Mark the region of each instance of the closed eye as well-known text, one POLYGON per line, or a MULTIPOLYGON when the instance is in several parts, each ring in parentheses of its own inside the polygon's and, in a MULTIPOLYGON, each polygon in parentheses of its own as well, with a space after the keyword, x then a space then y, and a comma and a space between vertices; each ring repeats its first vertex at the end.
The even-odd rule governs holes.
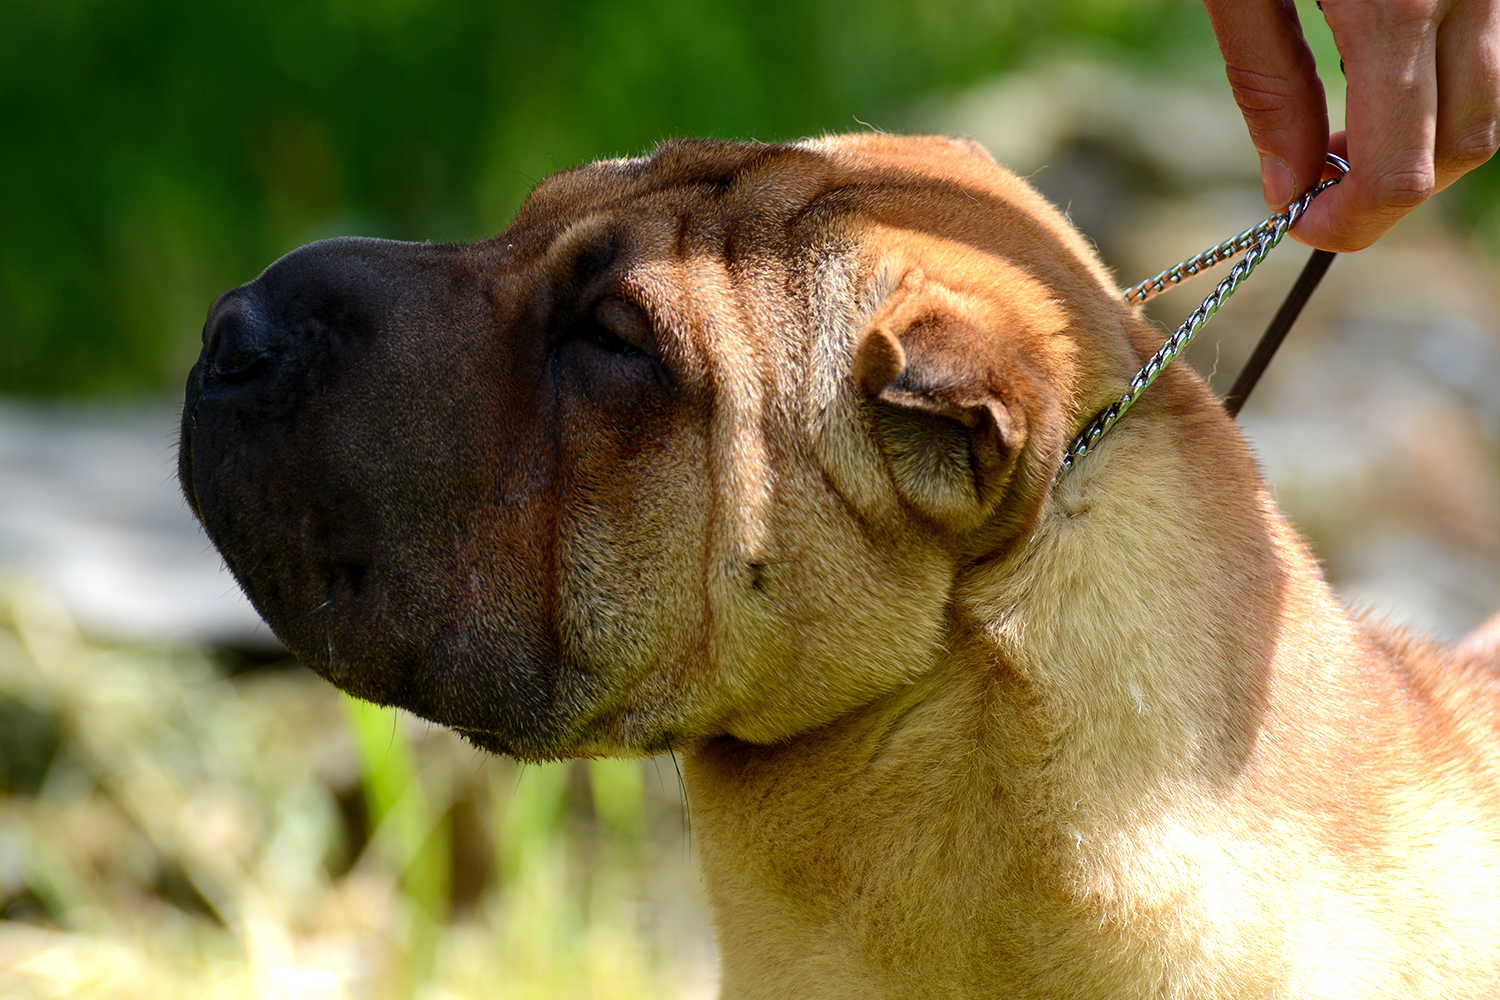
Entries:
POLYGON ((608 352, 623 357, 643 356, 646 352, 623 339, 595 319, 586 324, 585 330, 580 331, 580 337, 608 352))
POLYGON ((600 353, 595 356, 602 361, 604 357, 627 359, 623 365, 614 368, 621 377, 632 371, 639 372, 647 370, 640 365, 645 364, 660 385, 669 391, 676 391, 675 382, 653 350, 655 336, 650 324, 639 308, 616 297, 608 297, 601 300, 566 333, 564 340, 600 353))

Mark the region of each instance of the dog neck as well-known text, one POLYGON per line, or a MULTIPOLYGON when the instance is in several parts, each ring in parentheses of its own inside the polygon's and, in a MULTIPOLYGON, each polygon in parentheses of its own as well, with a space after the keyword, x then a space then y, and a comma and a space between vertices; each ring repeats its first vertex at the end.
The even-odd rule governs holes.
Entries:
MULTIPOLYGON (((765 996, 1023 995, 1021 983, 1048 984, 1043 995, 1107 995, 1137 968, 1139 982, 1192 964, 1162 953, 1163 940, 1194 952, 1205 919, 1205 880, 1235 878, 1218 854, 1225 802, 1281 777, 1283 757, 1297 754, 1299 721, 1282 710, 1302 684, 1344 683, 1360 636, 1338 607, 1299 540, 1276 511, 1246 452, 1219 413, 1203 409, 1198 420, 1151 423, 1145 412, 1054 497, 1035 532, 999 564, 971 567, 955 582, 955 620, 945 655, 921 681, 832 725, 786 744, 760 747, 725 738, 702 746, 687 760, 690 799, 723 956, 726 998, 752 983, 765 996), (1301 644, 1282 641, 1305 621, 1344 622, 1345 630, 1301 644), (1292 648, 1318 650, 1319 663, 1287 661, 1292 648), (1141 922, 1180 927, 1136 938, 1141 922), (1136 949, 1137 940, 1154 940, 1155 955, 1136 949)), ((1264 942, 1240 928, 1230 964, 1252 963, 1264 942)), ((1277 904, 1239 893, 1246 906, 1277 904)))

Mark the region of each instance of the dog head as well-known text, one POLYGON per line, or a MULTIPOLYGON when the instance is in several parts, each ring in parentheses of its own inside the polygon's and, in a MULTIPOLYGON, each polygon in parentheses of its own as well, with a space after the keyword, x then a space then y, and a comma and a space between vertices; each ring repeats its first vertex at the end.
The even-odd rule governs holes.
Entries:
POLYGON ((1031 189, 964 142, 864 135, 776 146, 674 141, 645 159, 599 162, 543 181, 503 235, 469 246, 333 239, 298 249, 214 303, 187 390, 179 471, 188 500, 259 611, 298 658, 348 692, 453 726, 479 745, 525 758, 659 751, 718 734, 769 742, 826 723, 927 671, 945 643, 954 585, 968 566, 1005 558, 1041 517, 1067 437, 1122 389, 1139 364, 1140 325, 1080 237, 1031 189))

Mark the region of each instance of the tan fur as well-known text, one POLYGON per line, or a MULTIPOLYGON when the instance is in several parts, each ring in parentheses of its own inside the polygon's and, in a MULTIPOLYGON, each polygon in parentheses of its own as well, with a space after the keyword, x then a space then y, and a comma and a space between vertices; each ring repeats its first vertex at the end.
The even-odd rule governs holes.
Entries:
MULTIPOLYGON (((1019 997, 1495 997, 1500 986, 1500 620, 1450 649, 1351 620, 1269 495, 1240 435, 1197 376, 1171 368, 1068 479, 1051 484, 1065 441, 1133 375, 1160 335, 1128 308, 1082 238, 1028 187, 962 142, 863 135, 778 147, 671 143, 648 160, 601 163, 543 182, 507 233, 476 247, 401 250, 406 296, 377 325, 378 359, 308 405, 312 420, 348 402, 348 420, 386 427, 380 469, 423 469, 414 484, 364 471, 375 459, 355 448, 221 460, 214 380, 206 377, 184 438, 184 488, 246 588, 298 655, 344 687, 454 725, 481 745, 529 758, 681 751, 728 998, 1019 997), (432 440, 481 435, 473 457, 434 463, 405 430, 414 420, 432 440), (337 529, 318 527, 321 482, 334 476, 360 499, 337 529), (609 354, 569 338, 574 316, 592 317, 639 351, 609 354), (242 470, 261 461, 303 486, 245 485, 242 470), (479 415, 446 414, 455 392, 479 415)), ((274 290, 355 249, 329 246, 278 263, 259 283, 274 290)))

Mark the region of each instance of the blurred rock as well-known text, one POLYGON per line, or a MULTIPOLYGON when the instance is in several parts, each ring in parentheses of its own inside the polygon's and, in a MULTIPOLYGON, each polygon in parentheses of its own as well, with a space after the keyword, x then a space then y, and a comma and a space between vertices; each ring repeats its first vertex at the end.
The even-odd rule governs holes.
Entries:
POLYGON ((0 401, 0 567, 23 573, 59 596, 85 632, 112 640, 172 644, 200 644, 270 654, 280 646, 242 594, 188 508, 176 485, 177 408, 169 402, 123 406, 38 404, 0 401))

